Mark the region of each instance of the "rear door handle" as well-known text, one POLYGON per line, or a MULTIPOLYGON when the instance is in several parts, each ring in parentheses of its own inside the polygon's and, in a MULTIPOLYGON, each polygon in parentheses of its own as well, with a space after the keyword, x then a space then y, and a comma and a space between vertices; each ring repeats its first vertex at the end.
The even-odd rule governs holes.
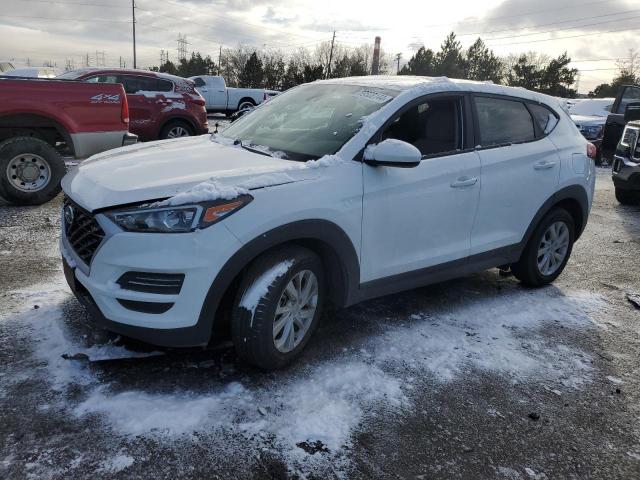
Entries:
POLYGON ((461 177, 459 178, 454 182, 449 185, 453 188, 461 188, 468 187, 472 186, 476 184, 478 180, 476 177, 468 177, 464 176, 466 177, 461 177))
POLYGON ((556 164, 556 162, 542 161, 541 162, 534 164, 534 169, 537 170, 544 170, 553 168, 556 164))

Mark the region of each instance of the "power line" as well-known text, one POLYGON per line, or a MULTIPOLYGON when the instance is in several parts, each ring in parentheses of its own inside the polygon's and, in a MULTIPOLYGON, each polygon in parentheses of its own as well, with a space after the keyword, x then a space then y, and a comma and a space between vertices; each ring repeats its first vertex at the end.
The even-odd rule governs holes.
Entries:
POLYGON ((4 15, 3 13, 2 18, 21 18, 42 20, 53 21, 78 21, 90 23, 97 22, 120 23, 129 23, 129 20, 116 20, 102 19, 90 18, 92 19, 84 18, 74 18, 52 17, 37 16, 15 15, 4 15))
MULTIPOLYGON (((627 14, 632 13, 639 12, 639 10, 630 10, 622 12, 601 15, 570 19, 566 20, 543 24, 519 26, 514 28, 481 32, 464 33, 456 34, 459 36, 466 36, 483 35, 525 29, 533 29, 546 26, 556 25, 593 19, 597 18, 601 18, 627 14)), ((612 21, 623 21, 628 19, 616 19, 612 21)), ((575 29, 579 27, 571 27, 575 29)))
POLYGON ((576 38, 588 36, 593 36, 614 33, 612 34, 616 34, 625 32, 630 31, 636 31, 638 27, 633 27, 635 28, 619 29, 600 32, 593 32, 582 34, 567 36, 544 39, 528 40, 530 41, 518 42, 504 43, 492 45, 494 47, 507 46, 518 45, 551 41, 555 41, 565 39, 576 38))
POLYGON ((581 28, 606 24, 611 23, 637 19, 640 18, 640 15, 636 16, 630 17, 623 19, 616 19, 604 21, 564 28, 544 31, 540 32, 535 32, 524 34, 512 35, 500 37, 491 37, 485 40, 496 40, 505 39, 516 38, 535 35, 539 35, 558 32, 563 31, 579 29, 581 28))

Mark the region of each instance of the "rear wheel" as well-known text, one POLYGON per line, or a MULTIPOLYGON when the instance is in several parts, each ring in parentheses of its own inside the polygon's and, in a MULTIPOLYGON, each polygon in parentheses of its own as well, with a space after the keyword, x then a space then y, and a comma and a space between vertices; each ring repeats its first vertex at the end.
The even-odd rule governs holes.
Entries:
POLYGON ((575 225, 572 217, 565 209, 557 208, 548 213, 538 225, 526 246, 520 259, 511 269, 515 276, 526 286, 539 287, 550 283, 556 279, 564 269, 572 251, 575 235, 575 225))
POLYGON ((248 99, 243 99, 240 103, 238 107, 238 111, 248 111, 254 108, 256 104, 252 100, 248 99))
POLYGON ((622 190, 616 187, 615 191, 615 195, 618 202, 624 205, 636 205, 640 204, 640 192, 626 190, 622 190))
POLYGON ((37 205, 47 202, 56 196, 61 191, 60 182, 66 171, 65 163, 59 153, 51 145, 40 139, 32 137, 16 137, 0 143, 0 196, 12 203, 20 205, 37 205))
POLYGON ((239 288, 232 315, 232 338, 239 357, 244 361, 265 370, 271 370, 283 367, 299 356, 317 327, 325 295, 324 277, 321 260, 315 253, 302 247, 293 246, 268 253, 257 259, 249 269, 239 288))
POLYGON ((169 123, 163 128, 160 135, 160 139, 169 139, 193 136, 194 134, 192 127, 190 125, 183 121, 176 120, 169 123))

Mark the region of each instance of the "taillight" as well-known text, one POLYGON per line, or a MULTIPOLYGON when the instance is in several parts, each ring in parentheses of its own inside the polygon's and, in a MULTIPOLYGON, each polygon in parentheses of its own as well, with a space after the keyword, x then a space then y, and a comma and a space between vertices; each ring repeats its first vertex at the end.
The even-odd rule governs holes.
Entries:
POLYGON ((266 101, 268 98, 268 96, 266 92, 264 92, 263 95, 263 101, 266 101))
POLYGON ((591 143, 588 143, 587 146, 587 156, 591 159, 595 160, 597 156, 597 149, 595 145, 591 143))
POLYGON ((121 119, 123 123, 128 124, 129 122, 129 110, 128 103, 126 95, 123 95, 123 100, 121 104, 121 119))

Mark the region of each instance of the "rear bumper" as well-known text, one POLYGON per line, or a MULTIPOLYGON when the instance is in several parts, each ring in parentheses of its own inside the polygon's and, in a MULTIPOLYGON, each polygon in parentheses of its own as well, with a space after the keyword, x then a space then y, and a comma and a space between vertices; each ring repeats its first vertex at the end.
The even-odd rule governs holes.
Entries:
POLYGON ((71 138, 73 143, 74 155, 77 159, 83 159, 95 154, 112 149, 133 144, 137 142, 138 136, 125 130, 121 131, 100 132, 87 132, 71 134, 71 138))
POLYGON ((621 190, 625 190, 640 191, 640 164, 638 163, 631 162, 626 158, 616 155, 613 157, 612 174, 612 179, 615 187, 621 190))

